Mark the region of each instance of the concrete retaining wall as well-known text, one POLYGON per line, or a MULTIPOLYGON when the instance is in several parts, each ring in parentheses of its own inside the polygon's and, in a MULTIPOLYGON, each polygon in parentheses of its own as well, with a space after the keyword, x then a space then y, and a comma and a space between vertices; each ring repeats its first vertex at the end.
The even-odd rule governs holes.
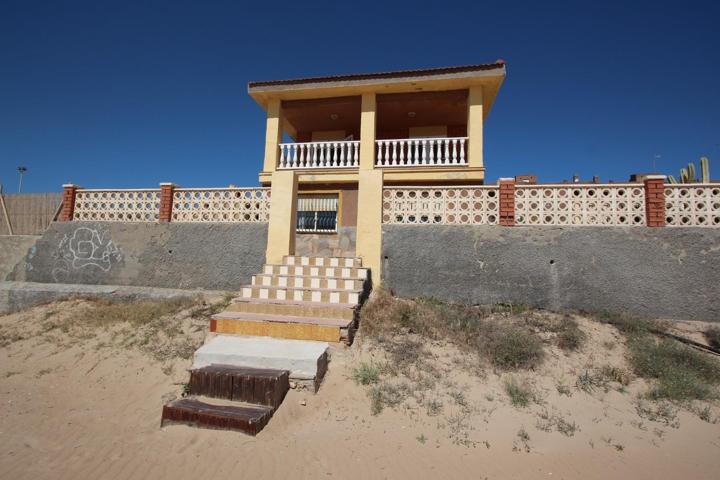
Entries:
POLYGON ((23 262, 28 251, 40 237, 39 236, 21 235, 14 236, 0 235, 0 281, 4 280, 15 268, 19 263, 23 262))
POLYGON ((383 226, 383 281, 400 296, 427 296, 476 304, 520 303, 555 309, 567 308, 591 311, 627 312, 645 316, 695 320, 720 321, 720 229, 678 228, 531 227, 462 226, 383 226))
POLYGON ((48 283, 71 283, 109 285, 129 285, 189 289, 236 290, 239 286, 250 281, 251 275, 259 272, 264 262, 267 239, 267 224, 214 224, 79 222, 59 222, 53 224, 29 251, 24 265, 20 265, 8 276, 8 280, 48 283))

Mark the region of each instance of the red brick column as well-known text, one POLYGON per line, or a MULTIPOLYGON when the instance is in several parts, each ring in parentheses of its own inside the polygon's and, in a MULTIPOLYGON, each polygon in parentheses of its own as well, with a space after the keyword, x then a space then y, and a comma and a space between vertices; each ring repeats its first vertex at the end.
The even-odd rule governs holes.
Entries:
POLYGON ((505 226, 513 226, 515 223, 515 180, 511 178, 501 178, 498 180, 499 190, 499 224, 505 226))
POLYGON ((646 218, 646 223, 648 227, 664 227, 666 224, 665 205, 664 182, 666 177, 662 175, 649 175, 644 179, 646 218))
POLYGON ((172 217, 173 197, 174 190, 176 185, 172 183, 161 183, 160 186, 161 190, 160 199, 160 203, 159 222, 170 222, 172 217))
POLYGON ((60 213, 58 217, 58 221, 73 221, 75 201, 76 192, 79 187, 73 184, 63 184, 63 194, 62 207, 60 213))

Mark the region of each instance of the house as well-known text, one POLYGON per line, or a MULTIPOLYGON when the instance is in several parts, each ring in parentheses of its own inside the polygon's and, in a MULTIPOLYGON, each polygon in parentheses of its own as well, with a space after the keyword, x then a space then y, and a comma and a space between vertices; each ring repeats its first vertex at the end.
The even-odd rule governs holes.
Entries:
POLYGON ((248 93, 266 112, 266 133, 263 169, 259 175, 260 184, 272 188, 267 257, 269 263, 280 261, 285 254, 360 256, 375 276, 380 270, 383 186, 483 184, 485 177, 483 150, 483 127, 506 74, 505 62, 499 60, 493 63, 455 67, 249 82, 248 93))

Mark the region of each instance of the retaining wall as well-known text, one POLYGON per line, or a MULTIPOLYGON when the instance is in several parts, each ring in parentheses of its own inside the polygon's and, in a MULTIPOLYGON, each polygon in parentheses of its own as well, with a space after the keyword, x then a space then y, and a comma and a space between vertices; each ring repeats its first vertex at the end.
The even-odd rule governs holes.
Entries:
POLYGON ((397 294, 403 296, 427 296, 476 304, 519 303, 554 309, 566 308, 593 311, 627 312, 645 316, 695 320, 720 321, 720 229, 699 228, 595 227, 532 227, 397 225, 384 225, 383 230, 383 281, 397 294))
POLYGON ((52 224, 30 250, 23 264, 18 265, 6 279, 10 280, 49 283, 71 283, 109 285, 130 285, 187 289, 196 288, 219 290, 236 290, 240 285, 249 283, 252 275, 259 272, 264 262, 267 239, 267 223, 130 223, 108 222, 57 222, 52 224))
POLYGON ((0 281, 4 280, 14 269, 19 263, 23 262, 28 251, 40 237, 27 235, 16 235, 12 236, 6 235, 0 235, 0 281))

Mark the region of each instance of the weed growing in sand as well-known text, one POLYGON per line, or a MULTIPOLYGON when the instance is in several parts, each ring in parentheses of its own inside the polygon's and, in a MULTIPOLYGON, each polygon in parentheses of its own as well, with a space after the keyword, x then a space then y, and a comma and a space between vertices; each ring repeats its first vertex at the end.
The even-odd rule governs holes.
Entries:
POLYGON ((406 383, 392 383, 388 381, 384 381, 372 387, 369 392, 369 396, 371 401, 371 411, 373 415, 377 415, 381 413, 385 407, 395 407, 405 400, 409 395, 410 389, 406 383))
POLYGON ((75 320, 80 323, 93 326, 108 326, 120 323, 127 322, 135 326, 147 324, 160 317, 174 314, 189 307, 195 302, 191 298, 180 298, 153 300, 143 300, 129 303, 98 299, 91 300, 94 308, 84 309, 76 314, 75 320))
POLYGON ((548 409, 543 409, 538 415, 538 419, 535 427, 542 431, 549 432, 554 429, 565 436, 572 437, 574 433, 580 429, 574 421, 570 422, 568 421, 557 413, 551 413, 546 410, 548 409))
POLYGON ((416 437, 416 439, 419 443, 424 444, 427 442, 427 437, 424 436, 424 434, 420 434, 422 435, 416 437))
POLYGON ((378 382, 380 378, 380 368, 373 363, 362 362, 359 366, 353 369, 353 378, 355 382, 361 385, 367 385, 374 384, 378 382))
POLYGON ((557 341, 560 348, 565 351, 577 351, 586 342, 586 334, 580 329, 576 320, 569 316, 565 316, 561 323, 560 329, 557 333, 557 341))
POLYGON ((704 335, 709 345, 714 348, 720 349, 720 327, 713 326, 708 328, 704 331, 704 335))
POLYGON ((677 429, 679 426, 679 422, 677 418, 677 413, 678 409, 672 404, 666 401, 654 402, 646 402, 641 400, 636 403, 636 411, 640 417, 653 422, 658 422, 677 429))
POLYGON ((556 387, 558 393, 565 396, 570 397, 572 396, 572 392, 571 388, 563 384, 558 384, 556 387))
POLYGON ((37 378, 39 378, 52 372, 52 369, 48 368, 46 368, 38 371, 35 376, 37 378))
POLYGON ((534 399, 534 395, 532 389, 526 384, 520 384, 513 378, 507 378, 504 384, 505 390, 513 406, 518 407, 527 407, 534 399))
POLYGON ((634 371, 639 376, 656 380, 656 384, 647 394, 648 398, 655 399, 666 399, 675 401, 696 400, 705 400, 714 398, 718 395, 714 388, 720 381, 720 363, 716 359, 688 347, 673 340, 665 339, 657 340, 649 335, 631 340, 629 344, 630 350, 630 361, 634 371))

